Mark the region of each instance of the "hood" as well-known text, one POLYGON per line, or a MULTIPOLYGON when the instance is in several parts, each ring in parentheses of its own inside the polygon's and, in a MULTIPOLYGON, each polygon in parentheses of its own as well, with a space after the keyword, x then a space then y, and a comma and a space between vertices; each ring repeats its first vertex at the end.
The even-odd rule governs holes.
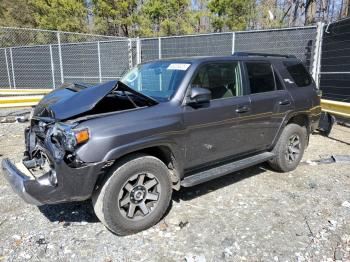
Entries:
POLYGON ((115 80, 99 85, 93 86, 84 83, 66 84, 46 95, 38 104, 35 108, 33 114, 34 117, 44 117, 53 118, 57 120, 64 120, 80 115, 93 109, 96 105, 99 102, 113 90, 113 89, 122 91, 126 91, 143 98, 143 99, 148 101, 149 104, 155 104, 159 102, 132 89, 123 83, 115 80))

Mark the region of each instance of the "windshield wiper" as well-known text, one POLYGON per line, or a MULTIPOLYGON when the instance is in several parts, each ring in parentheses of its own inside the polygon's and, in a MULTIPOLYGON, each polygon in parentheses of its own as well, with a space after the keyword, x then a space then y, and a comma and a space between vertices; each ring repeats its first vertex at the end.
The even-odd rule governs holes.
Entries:
POLYGON ((137 108, 139 107, 131 98, 127 93, 126 91, 122 91, 123 93, 133 105, 137 108))
POLYGON ((128 92, 138 97, 142 98, 146 101, 147 101, 149 105, 154 105, 158 104, 158 101, 154 99, 153 98, 148 96, 133 89, 124 83, 120 81, 118 81, 117 86, 118 87, 114 90, 117 91, 128 92))

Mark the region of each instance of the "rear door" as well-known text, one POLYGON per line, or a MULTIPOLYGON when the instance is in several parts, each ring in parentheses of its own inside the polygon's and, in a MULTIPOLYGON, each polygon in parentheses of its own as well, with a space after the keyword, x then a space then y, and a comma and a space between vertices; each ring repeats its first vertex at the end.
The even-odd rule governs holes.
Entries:
POLYGON ((213 95, 210 103, 198 107, 194 107, 189 105, 184 105, 184 123, 187 129, 186 144, 186 168, 193 168, 203 165, 207 165, 238 154, 245 150, 242 139, 241 129, 237 128, 238 119, 239 115, 248 115, 250 111, 250 101, 248 96, 243 96, 241 73, 241 67, 239 62, 235 61, 220 61, 207 63, 200 66, 190 84, 189 89, 195 86, 209 89, 213 95))
POLYGON ((270 147, 286 114, 293 109, 293 101, 289 93, 282 85, 281 79, 271 63, 267 61, 245 61, 245 71, 246 81, 249 86, 251 105, 251 116, 244 118, 240 118, 240 124, 247 129, 245 131, 246 136, 244 138, 250 151, 263 150, 270 147))

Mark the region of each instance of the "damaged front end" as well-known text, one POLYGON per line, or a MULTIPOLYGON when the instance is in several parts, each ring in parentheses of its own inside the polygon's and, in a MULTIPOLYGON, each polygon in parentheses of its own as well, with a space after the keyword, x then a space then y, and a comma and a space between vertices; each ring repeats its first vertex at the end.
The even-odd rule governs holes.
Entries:
POLYGON ((13 189, 27 202, 35 205, 50 204, 71 201, 78 201, 90 198, 99 175, 104 172, 105 163, 83 163, 74 153, 75 149, 80 143, 84 143, 88 139, 87 130, 73 130, 73 126, 70 126, 60 123, 40 121, 25 130, 25 139, 26 149, 23 160, 16 165, 7 159, 4 159, 2 164, 8 179, 13 189))
POLYGON ((58 203, 62 202, 86 200, 91 197, 98 178, 112 163, 108 162, 88 163, 82 161, 76 153, 78 148, 89 141, 90 135, 88 127, 80 128, 79 124, 89 119, 101 117, 123 111, 138 108, 142 108, 156 104, 156 101, 131 89, 121 82, 112 81, 101 85, 91 87, 80 84, 67 85, 55 90, 43 98, 34 109, 30 126, 25 131, 25 143, 26 147, 23 160, 15 165, 9 159, 4 159, 2 163, 6 176, 12 187, 26 202, 37 205, 58 203))

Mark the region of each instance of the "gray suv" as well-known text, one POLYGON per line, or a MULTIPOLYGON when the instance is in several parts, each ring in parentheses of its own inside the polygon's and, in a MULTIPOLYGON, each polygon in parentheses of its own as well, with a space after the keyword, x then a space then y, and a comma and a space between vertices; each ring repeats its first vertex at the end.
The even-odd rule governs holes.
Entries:
POLYGON ((29 127, 25 131, 26 148, 23 160, 16 164, 5 158, 2 163, 5 175, 15 191, 28 203, 39 205, 91 199, 97 216, 108 229, 120 235, 132 234, 150 227, 160 220, 169 206, 173 190, 193 186, 253 165, 267 161, 273 169, 285 173, 296 168, 308 143, 310 133, 317 127, 321 110, 319 96, 313 80, 300 61, 293 56, 262 54, 239 53, 232 56, 220 57, 181 58, 149 62, 139 65, 126 74, 122 79, 95 86, 84 84, 67 84, 45 96, 34 109, 29 127))

